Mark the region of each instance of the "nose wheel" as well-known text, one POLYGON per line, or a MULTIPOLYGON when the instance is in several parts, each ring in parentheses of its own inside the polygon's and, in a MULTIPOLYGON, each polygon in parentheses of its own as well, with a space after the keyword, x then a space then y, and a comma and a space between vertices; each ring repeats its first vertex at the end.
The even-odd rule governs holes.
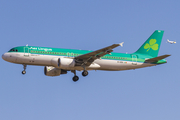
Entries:
POLYGON ((23 75, 27 73, 26 72, 24 69, 22 72, 23 75))
POLYGON ((25 72, 27 65, 23 64, 24 71, 23 69, 22 73, 23 75, 26 74, 26 70, 25 72))

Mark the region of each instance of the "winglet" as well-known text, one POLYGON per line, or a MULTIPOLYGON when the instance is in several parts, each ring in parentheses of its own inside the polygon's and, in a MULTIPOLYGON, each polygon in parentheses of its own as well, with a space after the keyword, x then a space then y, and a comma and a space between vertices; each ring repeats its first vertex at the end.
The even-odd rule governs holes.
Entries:
POLYGON ((123 43, 125 42, 123 42, 118 44, 122 47, 123 47, 123 43))

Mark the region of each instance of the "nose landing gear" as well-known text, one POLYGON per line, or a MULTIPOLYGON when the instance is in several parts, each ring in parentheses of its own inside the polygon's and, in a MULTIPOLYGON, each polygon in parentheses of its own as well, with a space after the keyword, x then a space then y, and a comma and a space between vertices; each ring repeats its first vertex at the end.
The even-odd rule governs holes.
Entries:
POLYGON ((24 69, 22 72, 23 75, 27 73, 26 72, 24 69))
POLYGON ((23 75, 26 74, 26 70, 25 72, 27 65, 25 64, 23 64, 24 71, 23 69, 22 73, 23 75))

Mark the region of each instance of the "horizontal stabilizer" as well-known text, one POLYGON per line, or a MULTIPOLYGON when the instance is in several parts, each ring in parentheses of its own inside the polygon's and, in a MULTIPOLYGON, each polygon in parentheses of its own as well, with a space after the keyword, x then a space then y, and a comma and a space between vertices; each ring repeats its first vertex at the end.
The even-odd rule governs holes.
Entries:
POLYGON ((160 56, 153 58, 145 60, 145 62, 151 63, 156 62, 170 56, 172 55, 163 55, 161 56, 160 56))

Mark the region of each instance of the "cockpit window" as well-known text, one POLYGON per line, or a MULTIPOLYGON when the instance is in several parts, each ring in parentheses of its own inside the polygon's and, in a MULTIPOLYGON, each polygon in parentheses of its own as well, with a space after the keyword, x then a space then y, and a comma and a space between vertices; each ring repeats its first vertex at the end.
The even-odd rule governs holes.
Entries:
POLYGON ((16 49, 10 49, 9 52, 18 52, 18 50, 16 49))
POLYGON ((13 50, 11 49, 7 52, 11 52, 13 50))

